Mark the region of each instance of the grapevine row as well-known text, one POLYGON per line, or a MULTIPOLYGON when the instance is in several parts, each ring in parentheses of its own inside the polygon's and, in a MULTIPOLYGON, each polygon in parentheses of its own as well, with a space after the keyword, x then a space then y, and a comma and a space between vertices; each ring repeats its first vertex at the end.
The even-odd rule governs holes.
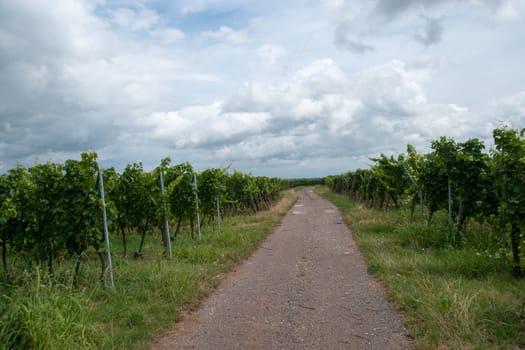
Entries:
POLYGON ((475 138, 462 142, 457 142, 451 138, 443 137, 432 142, 431 147, 432 151, 427 154, 418 154, 412 146, 408 144, 407 153, 396 157, 383 155, 370 159, 375 163, 370 169, 353 171, 342 175, 326 177, 326 182, 333 191, 347 195, 372 207, 398 207, 405 203, 410 204, 412 216, 419 205, 419 218, 431 223, 435 213, 441 210, 447 212, 447 224, 454 232, 453 244, 460 245, 465 237, 467 222, 487 223, 500 232, 500 244, 503 250, 507 250, 509 238, 512 258, 512 273, 518 277, 523 274, 520 258, 525 245, 523 234, 525 227, 525 131, 503 127, 493 130, 494 148, 486 152, 483 142, 475 138))
MULTIPOLYGON (((62 164, 53 163, 37 164, 31 167, 18 166, 0 176, 0 243, 2 247, 2 262, 4 273, 8 272, 8 251, 15 253, 29 264, 46 264, 50 273, 54 272, 54 264, 64 258, 73 258, 77 260, 76 272, 80 263, 80 258, 89 247, 93 248, 100 257, 103 275, 105 269, 102 251, 104 241, 102 216, 103 204, 100 196, 98 178, 99 167, 96 153, 81 153, 81 160, 68 160, 62 164)), ((264 209, 277 199, 281 190, 287 185, 286 181, 274 178, 252 176, 236 171, 230 174, 224 169, 208 169, 197 173, 188 162, 170 166, 170 159, 166 158, 152 171, 144 171, 141 163, 128 164, 121 174, 113 168, 101 170, 105 191, 105 198, 110 231, 121 235, 126 250, 126 233, 138 232, 142 235, 139 250, 135 253, 141 256, 146 234, 161 231, 165 220, 176 224, 172 237, 163 237, 164 241, 174 239, 180 231, 181 225, 190 225, 193 238, 196 216, 200 215, 209 222, 225 215, 232 215, 264 209)))

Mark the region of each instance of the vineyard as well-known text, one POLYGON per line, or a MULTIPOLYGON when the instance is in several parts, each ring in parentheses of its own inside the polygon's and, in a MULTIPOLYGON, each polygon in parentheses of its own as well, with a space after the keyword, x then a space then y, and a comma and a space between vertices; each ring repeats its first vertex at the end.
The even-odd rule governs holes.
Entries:
POLYGON ((322 179, 285 180, 214 168, 198 172, 188 163, 172 165, 169 158, 163 159, 155 169, 146 172, 140 163, 129 164, 121 171, 99 168, 96 153, 83 152, 79 160, 14 167, 0 177, 0 242, 2 246, 2 268, 0 274, 0 348, 148 349, 153 337, 163 333, 187 311, 197 306, 240 261, 250 255, 294 203, 296 195, 283 189, 295 186, 310 186, 324 182, 334 193, 325 194, 340 207, 368 261, 369 271, 382 279, 402 311, 414 338, 425 348, 438 348, 441 343, 456 349, 496 344, 496 348, 521 348, 525 339, 514 335, 523 334, 523 278, 524 273, 525 185, 525 130, 501 128, 494 130, 494 148, 487 151, 484 144, 476 138, 461 142, 444 137, 432 142, 430 154, 418 154, 410 144, 405 155, 374 157, 372 167, 322 179), (266 210, 283 198, 278 211, 266 210))
MULTIPOLYGON (((158 167, 146 172, 140 163, 129 164, 120 173, 113 169, 99 169, 96 153, 81 153, 80 160, 68 160, 62 164, 48 163, 25 167, 20 165, 0 176, 0 242, 2 246, 2 268, 0 275, 0 349, 25 348, 123 348, 144 348, 158 331, 168 327, 179 318, 183 309, 196 304, 216 285, 218 276, 228 271, 241 259, 250 254, 285 212, 281 210, 270 215, 267 209, 282 197, 282 191, 290 184, 285 180, 251 175, 226 169, 207 169, 198 173, 189 163, 170 165, 170 158, 163 159, 158 167)), ((289 204, 293 198, 289 193, 284 201, 289 204)))
POLYGON ((63 164, 48 163, 35 165, 29 168, 18 166, 0 177, 0 197, 1 203, 0 232, 3 272, 8 277, 10 270, 8 260, 23 261, 26 267, 46 264, 49 274, 53 274, 55 264, 63 259, 76 259, 76 273, 87 249, 92 249, 101 259, 101 279, 106 269, 104 254, 104 230, 105 224, 111 233, 121 236, 124 249, 123 254, 127 254, 127 235, 138 232, 141 236, 140 244, 134 255, 141 257, 147 235, 157 235, 159 242, 161 236, 169 255, 170 241, 176 239, 183 226, 189 229, 193 239, 196 225, 200 234, 200 219, 209 224, 220 225, 221 216, 264 210, 278 197, 280 192, 287 184, 283 180, 252 176, 238 172, 228 174, 226 169, 207 169, 197 174, 189 163, 170 166, 170 158, 164 159, 159 167, 150 172, 144 171, 141 163, 129 164, 121 174, 112 169, 99 170, 96 153, 82 153, 81 160, 68 160, 63 164), (107 211, 107 222, 103 222, 103 214, 107 211), (8 254, 15 255, 17 259, 8 259, 8 254), (105 202, 100 196, 105 191, 105 202))
POLYGON ((326 177, 326 182, 333 191, 347 196, 372 208, 409 207, 412 221, 426 222, 427 227, 438 227, 437 231, 429 236, 429 230, 419 227, 413 228, 420 233, 411 238, 418 240, 429 240, 424 245, 437 248, 470 246, 490 257, 502 258, 504 264, 509 263, 511 273, 518 278, 523 275, 523 260, 525 217, 525 129, 520 131, 508 128, 500 128, 493 131, 494 147, 487 154, 483 143, 475 138, 460 142, 444 137, 432 142, 430 154, 418 154, 412 146, 408 145, 406 154, 401 154, 397 157, 382 155, 371 160, 375 163, 370 169, 353 171, 342 175, 326 177))

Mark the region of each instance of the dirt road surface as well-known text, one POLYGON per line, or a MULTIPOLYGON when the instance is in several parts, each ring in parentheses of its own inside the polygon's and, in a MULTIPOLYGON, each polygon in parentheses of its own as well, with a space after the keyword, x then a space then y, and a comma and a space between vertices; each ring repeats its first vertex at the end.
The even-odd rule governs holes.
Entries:
POLYGON ((363 259, 338 211, 333 205, 310 190, 303 190, 298 193, 298 201, 285 217, 277 229, 247 261, 225 279, 222 284, 200 309, 177 324, 172 332, 154 343, 152 349, 156 350, 173 349, 215 349, 219 350, 250 349, 415 349, 413 343, 408 337, 397 310, 386 300, 383 287, 368 275, 363 259))

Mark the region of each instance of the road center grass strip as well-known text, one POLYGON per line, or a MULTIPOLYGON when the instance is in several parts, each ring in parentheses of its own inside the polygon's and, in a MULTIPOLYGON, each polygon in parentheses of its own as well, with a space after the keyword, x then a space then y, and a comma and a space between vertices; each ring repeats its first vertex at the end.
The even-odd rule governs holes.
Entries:
POLYGON ((500 273, 501 260, 469 246, 457 250, 442 244, 440 238, 447 233, 437 229, 409 223, 408 214, 402 210, 386 211, 366 208, 350 201, 347 197, 318 189, 342 211, 344 218, 367 261, 369 272, 384 283, 388 296, 397 306, 401 312, 410 335, 414 338, 419 349, 525 349, 525 281, 511 277, 506 273, 500 273))

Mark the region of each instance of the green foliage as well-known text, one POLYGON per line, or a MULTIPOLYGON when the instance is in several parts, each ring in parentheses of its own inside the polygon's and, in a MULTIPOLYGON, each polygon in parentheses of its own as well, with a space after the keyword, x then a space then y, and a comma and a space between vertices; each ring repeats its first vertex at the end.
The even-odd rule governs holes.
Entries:
POLYGON ((525 241, 522 234, 525 222, 525 128, 520 131, 506 128, 495 129, 493 134, 496 147, 493 156, 493 171, 497 196, 499 200, 498 211, 500 218, 499 225, 503 232, 503 247, 507 245, 506 238, 506 234, 510 229, 510 234, 512 257, 512 271, 515 276, 521 277, 523 274, 521 263, 521 255, 525 245, 525 241))
POLYGON ((411 202, 411 217, 413 217, 416 204, 419 200, 421 217, 426 216, 428 227, 415 226, 399 232, 408 243, 424 247, 456 247, 476 241, 477 249, 494 251, 501 247, 501 257, 512 256, 512 273, 517 276, 522 276, 522 256, 525 243, 522 232, 525 225, 525 129, 520 131, 513 129, 502 128, 494 130, 495 149, 490 154, 486 153, 484 143, 475 137, 462 143, 443 136, 431 143, 431 153, 419 155, 411 145, 407 145, 407 154, 402 154, 395 158, 381 154, 379 158, 370 159, 375 162, 371 169, 365 170, 360 169, 337 176, 326 177, 325 182, 333 191, 347 196, 370 207, 383 208, 398 207, 411 202), (498 241, 491 232, 491 247, 485 247, 487 241, 474 233, 478 231, 469 228, 469 222, 474 227, 489 224, 502 231, 498 241), (432 228, 436 213, 448 213, 447 227, 432 228), (510 238, 510 255, 507 242, 510 238))
POLYGON ((410 187, 410 181, 407 177, 404 161, 404 156, 400 155, 397 160, 392 156, 389 158, 383 154, 378 158, 372 159, 376 164, 371 170, 374 179, 377 179, 375 191, 380 198, 381 204, 389 197, 392 199, 396 207, 398 207, 400 197, 405 194, 406 189, 410 187))
POLYGON ((448 210, 448 188, 449 182, 452 186, 452 176, 457 153, 456 141, 443 137, 438 140, 432 142, 432 146, 433 152, 424 156, 422 164, 421 175, 420 179, 425 198, 425 203, 428 209, 428 218, 430 223, 435 212, 442 209, 448 210))
POLYGON ((61 165, 48 163, 46 164, 38 164, 29 169, 29 178, 32 184, 28 211, 29 217, 29 226, 26 232, 28 234, 24 246, 24 250, 29 252, 30 256, 41 262, 48 260, 49 271, 52 273, 52 261, 65 249, 65 239, 61 231, 62 225, 62 218, 65 217, 65 207, 55 204, 60 201, 64 183, 62 169, 61 165))
POLYGON ((215 169, 211 168, 205 170, 199 174, 198 179, 199 186, 198 187, 198 196, 201 204, 200 207, 204 215, 212 216, 217 214, 217 209, 216 200, 219 199, 219 205, 224 202, 227 188, 226 183, 227 175, 225 169, 215 169))
POLYGON ((120 192, 123 203, 118 204, 116 208, 120 208, 130 227, 140 228, 144 232, 151 230, 156 219, 159 206, 160 189, 158 189, 157 180, 152 174, 143 171, 143 167, 141 163, 134 163, 126 166, 126 167, 120 178, 120 192))
POLYGON ((16 208, 13 202, 12 195, 12 190, 9 185, 7 175, 0 175, 0 224, 5 225, 9 219, 16 217, 16 208))
MULTIPOLYGON (((98 253, 103 247, 102 203, 99 192, 97 154, 85 152, 81 154, 81 160, 68 160, 63 164, 48 163, 35 165, 29 168, 19 166, 0 176, 0 239, 4 272, 8 272, 8 250, 18 257, 22 257, 28 266, 46 264, 51 274, 56 263, 67 257, 73 257, 78 263, 74 270, 78 271, 82 255, 91 247, 98 253)), ((225 169, 208 169, 198 174, 188 162, 170 166, 170 158, 165 158, 157 168, 150 172, 145 172, 141 163, 128 164, 121 175, 112 168, 102 171, 105 187, 108 224, 111 231, 121 235, 125 254, 127 234, 137 232, 141 234, 137 255, 141 256, 147 234, 158 231, 166 219, 177 224, 176 235, 181 226, 190 224, 192 235, 198 202, 201 214, 214 219, 219 213, 223 216, 227 214, 246 213, 249 208, 254 212, 266 208, 278 198, 280 192, 286 185, 285 180, 256 177, 238 172, 229 175, 225 169), (162 171, 166 195, 161 195, 160 180, 162 171), (197 176, 198 188, 196 193, 193 177, 197 176)), ((101 257, 102 268, 104 272, 104 261, 101 257)))
POLYGON ((188 220, 192 222, 196 216, 196 200, 193 181, 194 171, 192 166, 188 163, 182 163, 166 169, 167 196, 170 210, 172 215, 179 220, 188 220))
POLYGON ((491 184, 488 180, 487 174, 489 173, 489 156, 484 152, 484 144, 479 140, 474 138, 458 144, 457 162, 454 171, 454 176, 453 181, 457 192, 456 199, 456 210, 455 215, 457 219, 457 225, 458 229, 464 231, 468 219, 475 216, 479 217, 482 213, 482 208, 479 203, 485 202, 491 199, 489 195, 492 191, 491 184))
MULTIPOLYGON (((10 203, 9 208, 11 215, 4 214, 3 219, 0 223, 0 237, 2 241, 4 255, 7 248, 7 244, 16 249, 24 251, 30 238, 23 234, 29 230, 29 226, 31 222, 31 205, 32 201, 33 185, 29 178, 28 170, 20 165, 15 168, 10 170, 3 180, 4 184, 3 195, 5 199, 3 205, 7 206, 7 203, 10 203)), ((3 258, 4 268, 7 272, 6 262, 3 258)))
POLYGON ((245 213, 250 210, 254 212, 267 208, 270 203, 278 198, 280 191, 286 188, 286 181, 277 178, 259 177, 255 177, 236 171, 227 177, 226 182, 227 191, 226 192, 227 201, 233 214, 240 212, 245 213))
POLYGON ((522 223, 525 219, 525 180, 525 129, 520 131, 512 129, 501 128, 494 130, 494 139, 496 148, 493 153, 493 171, 496 175, 495 179, 498 197, 500 204, 498 209, 500 213, 504 214, 509 222, 522 223))
POLYGON ((1 183, 2 215, 0 222, 0 233, 3 245, 4 261, 4 269, 7 271, 5 253, 8 245, 24 258, 29 264, 46 262, 50 273, 53 272, 55 261, 68 254, 80 255, 89 247, 98 250, 102 240, 101 205, 96 182, 98 169, 95 153, 82 153, 80 161, 68 160, 64 165, 51 163, 37 164, 28 169, 21 166, 10 170, 7 175, 3 175, 1 183))
POLYGON ((66 237, 66 248, 68 253, 79 255, 86 251, 88 247, 92 247, 97 251, 100 249, 103 241, 102 204, 99 194, 97 183, 98 167, 95 153, 82 153, 80 161, 70 160, 66 161, 64 168, 65 173, 63 178, 64 184, 62 191, 58 196, 57 206, 62 209, 60 233, 66 237))
POLYGON ((257 211, 255 204, 254 198, 256 195, 256 187, 254 179, 250 176, 236 171, 228 177, 227 182, 227 186, 228 190, 227 195, 231 202, 235 204, 235 211, 239 210, 245 211, 250 208, 255 212, 257 211))

